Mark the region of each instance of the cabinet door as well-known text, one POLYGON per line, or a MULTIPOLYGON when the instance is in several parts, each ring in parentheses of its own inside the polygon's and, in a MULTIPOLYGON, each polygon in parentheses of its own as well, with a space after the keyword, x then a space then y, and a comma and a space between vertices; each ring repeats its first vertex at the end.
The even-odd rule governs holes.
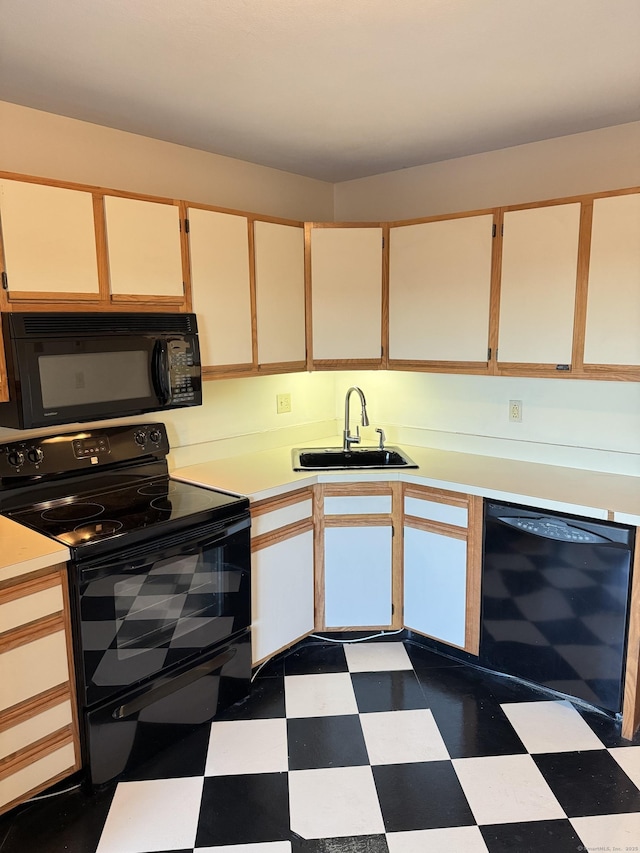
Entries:
POLYGON ((2 179, 0 183, 0 219, 9 299, 86 301, 99 299, 99 285, 93 201, 92 193, 39 184, 2 179))
POLYGON ((467 557, 465 540, 406 526, 404 535, 404 621, 407 628, 414 629, 438 640, 464 648, 465 642, 467 557))
POLYGON ((259 221, 254 222, 254 245, 258 360, 259 366, 296 364, 303 369, 306 359, 304 252, 304 231, 302 227, 259 221))
POLYGON ((130 301, 130 297, 137 297, 143 301, 151 299, 172 303, 182 303, 184 299, 179 209, 177 205, 111 196, 104 196, 109 273, 112 301, 130 301))
POLYGON ((382 229, 378 227, 363 228, 331 227, 311 227, 312 352, 314 361, 365 362, 376 364, 381 363, 382 321, 382 229))
POLYGON ((324 553, 325 588, 325 622, 327 628, 366 626, 387 627, 392 623, 392 526, 353 527, 332 527, 325 530, 324 553))
POLYGON ((556 365, 571 365, 572 352, 580 213, 580 204, 572 203, 505 212, 500 303, 498 358, 500 363, 526 363, 540 365, 555 369, 556 365))
POLYGON ((313 631, 314 625, 314 564, 313 531, 308 530, 300 534, 260 549, 253 553, 252 638, 253 662, 257 663, 277 653, 313 631))
POLYGON ((640 193, 594 199, 588 286, 584 361, 591 364, 640 365, 640 193))
POLYGON ((252 367, 253 353, 249 256, 248 221, 243 216, 190 207, 188 214, 193 309, 197 313, 202 362, 205 367, 215 368, 228 367, 252 367))
POLYGON ((389 357, 393 360, 465 362, 486 362, 489 338, 489 318, 493 232, 493 215, 482 215, 390 228, 389 290, 389 357))

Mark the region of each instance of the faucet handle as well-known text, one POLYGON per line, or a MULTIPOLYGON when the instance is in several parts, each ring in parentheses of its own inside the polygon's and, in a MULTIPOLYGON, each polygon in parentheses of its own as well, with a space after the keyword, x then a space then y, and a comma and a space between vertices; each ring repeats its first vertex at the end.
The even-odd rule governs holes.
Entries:
POLYGON ((375 432, 379 433, 379 448, 380 450, 384 450, 384 443, 386 439, 385 433, 383 429, 381 428, 377 428, 376 427, 375 432))

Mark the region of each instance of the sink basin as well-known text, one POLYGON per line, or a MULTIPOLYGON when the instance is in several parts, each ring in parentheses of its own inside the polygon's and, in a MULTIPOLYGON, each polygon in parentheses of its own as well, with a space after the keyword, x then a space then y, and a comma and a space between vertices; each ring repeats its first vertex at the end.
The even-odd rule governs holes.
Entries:
POLYGON ((390 446, 383 449, 375 448, 353 448, 347 451, 340 448, 310 448, 294 449, 292 453, 293 471, 319 470, 413 468, 419 466, 397 447, 390 446))

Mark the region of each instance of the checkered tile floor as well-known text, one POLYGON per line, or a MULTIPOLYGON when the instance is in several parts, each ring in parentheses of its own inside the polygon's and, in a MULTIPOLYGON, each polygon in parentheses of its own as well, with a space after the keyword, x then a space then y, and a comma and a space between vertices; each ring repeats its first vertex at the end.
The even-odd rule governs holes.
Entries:
POLYGON ((77 792, 29 806, 12 821, 1 853, 36 850, 40 853, 150 853, 154 851, 213 853, 392 853, 564 853, 583 850, 640 850, 640 746, 620 740, 617 722, 507 679, 482 673, 410 643, 386 642, 343 645, 306 644, 264 668, 254 683, 251 698, 131 778, 92 797, 77 792))

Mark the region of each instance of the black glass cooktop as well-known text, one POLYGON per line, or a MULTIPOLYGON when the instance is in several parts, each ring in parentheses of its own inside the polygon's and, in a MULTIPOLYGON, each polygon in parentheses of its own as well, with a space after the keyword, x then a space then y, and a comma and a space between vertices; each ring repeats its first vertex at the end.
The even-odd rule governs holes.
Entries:
POLYGON ((176 522, 193 518, 193 524, 199 523, 199 516, 224 515, 236 504, 247 502, 245 498, 181 482, 165 475, 94 492, 43 502, 3 513, 14 520, 71 547, 77 547, 129 533, 158 527, 158 535, 162 533, 162 525, 175 526, 176 522))

